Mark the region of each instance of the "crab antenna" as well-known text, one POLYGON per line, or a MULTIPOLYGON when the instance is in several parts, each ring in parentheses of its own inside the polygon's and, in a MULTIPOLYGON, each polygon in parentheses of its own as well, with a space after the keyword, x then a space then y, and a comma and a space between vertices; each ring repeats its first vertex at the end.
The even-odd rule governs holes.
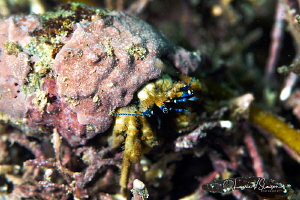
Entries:
POLYGON ((188 85, 187 85, 182 88, 181 87, 181 91, 186 91, 191 85, 195 79, 195 77, 193 77, 188 85))
POLYGON ((117 113, 109 115, 111 116, 117 116, 122 115, 133 116, 137 116, 137 117, 141 116, 145 116, 150 117, 152 115, 152 111, 151 113, 150 109, 147 109, 146 111, 140 114, 130 113, 117 113))

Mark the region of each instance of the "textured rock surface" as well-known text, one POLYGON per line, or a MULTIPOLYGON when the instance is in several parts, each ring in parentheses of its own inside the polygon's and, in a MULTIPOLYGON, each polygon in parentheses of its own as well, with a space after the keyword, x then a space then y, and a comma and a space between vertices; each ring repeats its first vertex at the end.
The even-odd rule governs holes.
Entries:
POLYGON ((16 16, 16 17, 5 20, 0 20, 0 31, 1 29, 0 38, 0 69, 1 73, 0 80, 0 111, 4 112, 8 114, 16 120, 16 119, 25 117, 26 103, 25 98, 26 100, 25 94, 21 90, 22 85, 26 82, 26 77, 30 70, 30 65, 29 61, 30 57, 28 53, 22 52, 21 53, 20 46, 27 46, 31 39, 28 32, 34 31, 35 28, 40 28, 40 24, 39 19, 35 16, 20 17, 16 16))
POLYGON ((83 144, 92 137, 107 130, 111 126, 112 118, 109 114, 114 108, 125 106, 130 103, 135 92, 144 84, 153 79, 158 78, 161 74, 161 70, 155 66, 157 59, 167 60, 183 73, 189 73, 198 69, 200 57, 175 46, 167 40, 161 34, 146 23, 120 12, 110 12, 88 8, 78 4, 69 4, 61 7, 59 11, 46 14, 42 16, 31 15, 27 16, 12 16, 7 19, 0 21, 0 46, 1 50, 0 61, 0 112, 9 118, 13 124, 22 124, 29 129, 38 132, 50 132, 53 128, 57 128, 64 138, 73 146, 83 144))

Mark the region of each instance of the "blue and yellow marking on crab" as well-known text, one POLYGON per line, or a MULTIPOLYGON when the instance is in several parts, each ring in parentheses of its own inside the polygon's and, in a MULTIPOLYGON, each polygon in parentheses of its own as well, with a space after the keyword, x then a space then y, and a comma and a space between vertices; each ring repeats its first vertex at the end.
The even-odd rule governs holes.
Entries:
POLYGON ((153 147, 158 145, 159 143, 154 130, 152 129, 147 117, 154 116, 153 109, 156 105, 163 113, 169 113, 169 111, 184 112, 190 114, 190 110, 183 108, 178 108, 168 107, 167 105, 171 103, 177 104, 178 103, 185 103, 189 101, 195 101, 198 99, 194 95, 194 90, 201 90, 201 85, 199 80, 183 75, 180 76, 180 80, 174 80, 169 74, 162 74, 161 78, 147 84, 138 91, 137 96, 139 103, 117 109, 117 111, 110 116, 116 116, 113 132, 113 142, 112 146, 116 147, 124 144, 124 149, 123 158, 120 181, 121 187, 126 188, 128 183, 130 168, 132 164, 140 161, 142 154, 147 152, 153 147))
MULTIPOLYGON (((181 81, 174 82, 170 76, 164 73, 161 78, 153 82, 146 85, 139 91, 137 95, 140 102, 138 106, 141 113, 122 113, 118 112, 110 115, 113 116, 123 115, 140 116, 150 116, 153 114, 152 110, 153 106, 157 106, 163 113, 167 113, 172 110, 179 112, 188 111, 185 109, 173 108, 169 108, 164 104, 173 102, 174 103, 183 103, 189 101, 196 101, 197 97, 193 96, 193 90, 189 90, 192 84, 195 80, 195 78, 191 78, 191 81, 186 85, 181 81)), ((199 89, 199 83, 197 88, 199 89)))

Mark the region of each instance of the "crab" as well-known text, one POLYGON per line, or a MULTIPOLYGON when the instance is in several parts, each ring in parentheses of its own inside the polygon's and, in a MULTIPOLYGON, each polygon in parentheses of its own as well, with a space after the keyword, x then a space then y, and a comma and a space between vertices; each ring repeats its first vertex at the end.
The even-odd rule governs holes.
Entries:
MULTIPOLYGON (((152 128, 148 118, 155 114, 153 111, 154 107, 158 107, 164 114, 168 113, 173 110, 177 112, 185 113, 185 115, 190 115, 189 109, 168 107, 168 103, 184 103, 188 101, 195 101, 198 99, 193 95, 194 90, 201 90, 201 86, 199 80, 181 74, 179 81, 174 81, 169 74, 162 74, 161 78, 147 84, 139 90, 137 94, 138 102, 137 104, 132 104, 128 106, 119 108, 117 111, 111 114, 112 116, 116 116, 112 135, 113 141, 112 147, 120 146, 124 143, 123 161, 122 164, 120 180, 120 185, 122 188, 126 188, 128 183, 131 165, 137 163, 141 160, 142 154, 147 152, 159 144, 159 141, 153 128, 152 128)), ((183 126, 189 126, 189 123, 185 123, 183 126)), ((181 118, 176 120, 181 120, 181 118)))

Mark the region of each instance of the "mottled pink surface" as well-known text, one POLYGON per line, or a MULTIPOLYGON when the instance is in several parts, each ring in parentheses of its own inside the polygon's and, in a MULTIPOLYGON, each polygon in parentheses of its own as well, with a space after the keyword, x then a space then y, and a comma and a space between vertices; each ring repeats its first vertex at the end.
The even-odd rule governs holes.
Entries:
POLYGON ((168 57, 176 68, 182 73, 187 74, 191 74, 196 71, 198 70, 201 59, 200 55, 194 52, 189 52, 182 48, 183 47, 179 47, 175 50, 174 54, 170 54, 168 57))
MULTIPOLYGON (((155 67, 155 60, 160 59, 167 60, 183 73, 190 73, 198 69, 200 57, 175 46, 171 43, 160 33, 144 22, 121 12, 111 12, 92 21, 82 20, 72 26, 73 32, 66 37, 61 37, 61 42, 63 46, 56 55, 50 73, 40 79, 42 83, 40 90, 46 91, 48 102, 43 111, 31 102, 36 95, 35 93, 25 96, 20 88, 25 83, 25 79, 31 68, 35 66, 33 61, 41 59, 36 55, 31 55, 27 50, 16 55, 7 55, 1 45, 6 40, 12 41, 23 47, 29 43, 33 36, 28 36, 35 28, 40 29, 39 18, 35 16, 15 17, 0 21, 0 46, 1 50, 0 61, 0 68, 1 72, 0 79, 0 111, 6 113, 14 120, 21 118, 26 119, 27 127, 34 130, 44 131, 56 128, 69 143, 74 146, 81 144, 85 144, 86 140, 92 138, 97 134, 106 131, 111 125, 113 117, 109 116, 110 112, 118 107, 126 106, 130 103, 136 91, 150 80, 160 77, 162 71, 155 67), (138 59, 128 52, 130 45, 146 50, 143 56, 138 59)), ((48 56, 52 56, 50 51, 48 56)))
POLYGON ((21 91, 21 86, 25 83, 25 79, 31 68, 29 61, 30 57, 26 52, 21 52, 16 55, 8 55, 5 51, 3 43, 7 41, 13 42, 22 46, 26 46, 30 42, 31 38, 29 35, 29 31, 32 31, 36 28, 41 28, 38 16, 32 15, 28 16, 21 16, 11 17, 4 20, 0 20, 0 97, 0 111, 9 114, 12 118, 14 120, 25 117, 26 109, 26 99, 25 95, 21 91))
POLYGON ((59 95, 65 99, 70 98, 78 100, 80 104, 69 106, 77 113, 78 121, 82 124, 93 124, 96 128, 98 132, 103 132, 109 127, 112 119, 109 115, 110 111, 118 107, 126 106, 132 99, 134 92, 143 84, 160 76, 161 71, 154 66, 155 59, 161 57, 164 52, 163 46, 167 46, 165 42, 148 24, 141 24, 141 22, 122 13, 115 12, 111 17, 84 23, 76 24, 76 28, 71 38, 57 55, 53 66, 54 72, 58 75, 57 79, 58 91, 59 95), (124 49, 132 44, 147 48, 147 54, 145 58, 141 60, 136 60, 124 49), (113 55, 108 55, 105 46, 108 42, 113 49, 113 55), (100 97, 98 102, 93 102, 93 98, 96 94, 100 97), (143 27, 134 27, 136 25, 143 27))

